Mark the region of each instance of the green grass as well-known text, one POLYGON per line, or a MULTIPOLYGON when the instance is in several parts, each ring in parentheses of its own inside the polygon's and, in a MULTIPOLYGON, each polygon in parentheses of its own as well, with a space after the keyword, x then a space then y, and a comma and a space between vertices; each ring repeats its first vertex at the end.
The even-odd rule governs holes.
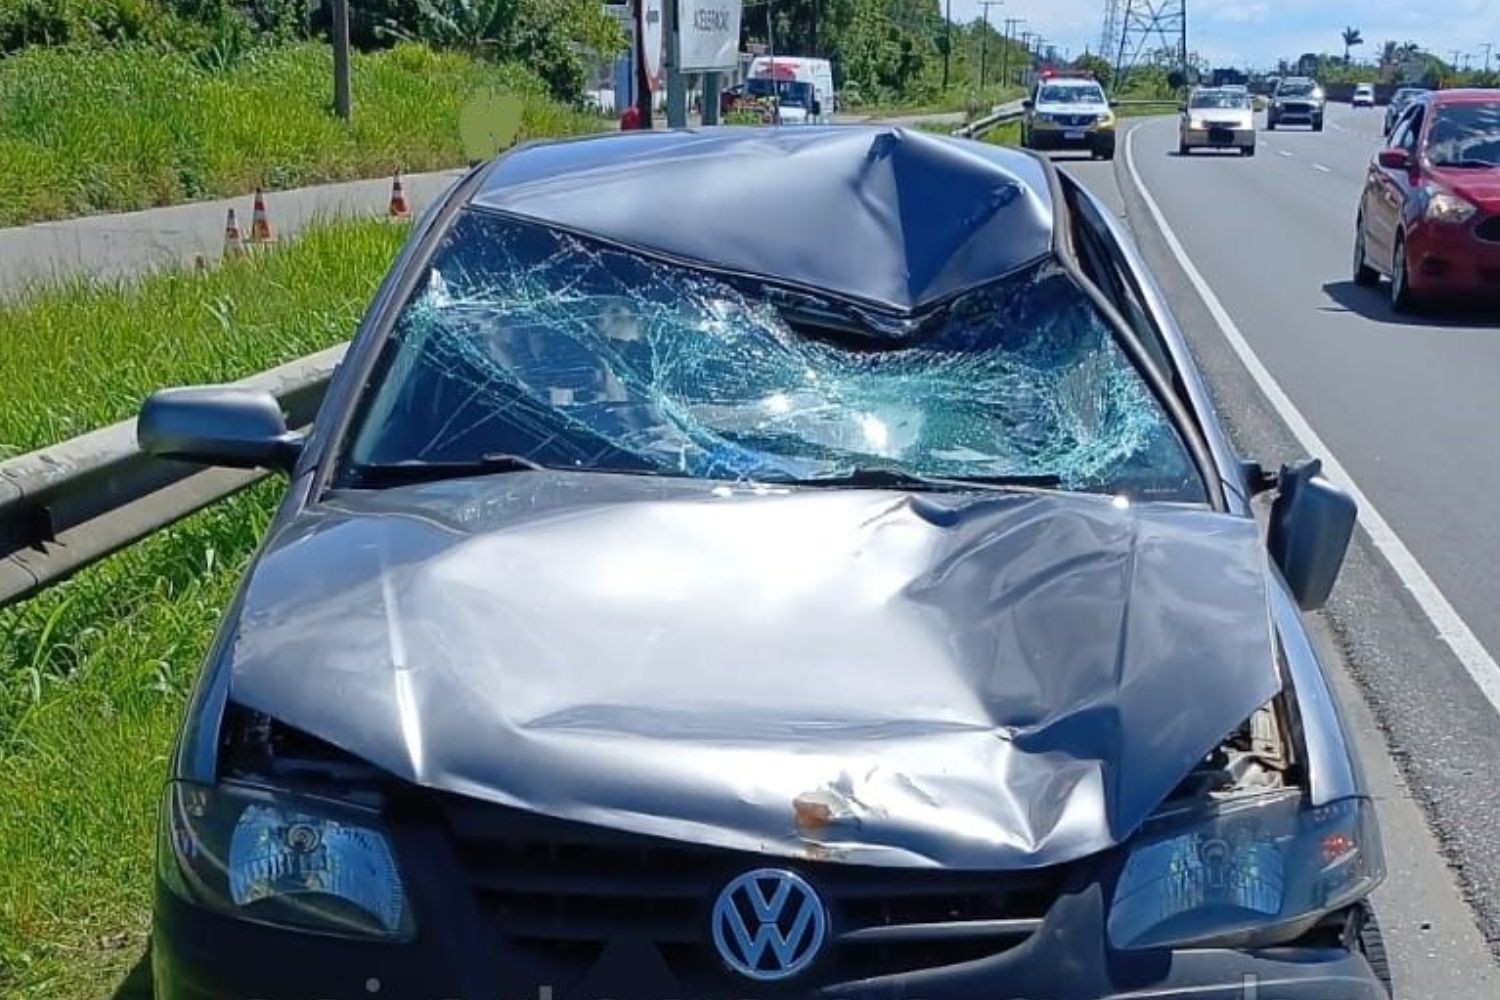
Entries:
POLYGON ((347 339, 407 229, 371 221, 316 226, 274 253, 256 256, 204 273, 164 272, 127 287, 77 283, 45 288, 16 303, 0 303, 0 344, 4 345, 7 392, 0 414, 0 457, 32 450, 133 415, 146 393, 167 384, 234 380, 347 339))
POLYGON ((256 50, 225 71, 208 71, 190 56, 141 47, 82 49, 33 47, 0 61, 0 226, 106 211, 132 210, 215 196, 241 194, 258 185, 273 188, 451 166, 465 161, 458 130, 459 110, 471 96, 495 88, 524 97, 522 137, 598 131, 601 120, 563 107, 546 98, 537 79, 522 67, 483 63, 455 53, 436 53, 415 44, 353 58, 353 121, 344 124, 330 113, 331 56, 326 45, 301 44, 256 50))
POLYGON ((148 933, 155 810, 182 705, 212 630, 269 515, 282 484, 270 481, 161 533, 21 606, 0 612, 0 677, 8 701, 0 728, 0 995, 17 1000, 114 996, 142 958, 148 933))
MULTIPOLYGON (((17 998, 102 997, 142 986, 139 964, 148 927, 154 811, 179 713, 217 620, 279 497, 280 483, 268 482, 171 528, 16 607, 0 610, 0 996, 17 998)), ((271 255, 236 262, 207 274, 160 273, 127 287, 74 286, 46 290, 0 310, 0 333, 13 383, 0 417, 8 446, 25 450, 131 414, 146 391, 166 383, 234 379, 347 338, 406 234, 406 227, 363 221, 316 227, 271 255)))

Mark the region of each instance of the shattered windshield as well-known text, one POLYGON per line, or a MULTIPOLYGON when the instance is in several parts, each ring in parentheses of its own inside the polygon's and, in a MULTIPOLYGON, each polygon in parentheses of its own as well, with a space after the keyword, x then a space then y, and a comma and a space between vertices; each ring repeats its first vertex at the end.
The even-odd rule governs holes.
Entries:
POLYGON ((858 307, 659 260, 531 223, 470 209, 453 225, 398 319, 361 409, 346 475, 357 484, 370 470, 481 463, 489 456, 554 468, 769 482, 836 480, 871 470, 949 479, 1034 478, 1065 489, 1119 492, 1145 498, 1201 502, 1205 491, 1180 437, 1083 292, 1056 264, 1045 260, 952 301, 918 323, 869 316, 858 307))
POLYGON ((1210 91, 1206 90, 1196 92, 1192 95, 1190 105, 1194 109, 1247 109, 1251 107, 1250 97, 1246 94, 1230 91, 1210 91))
POLYGON ((1106 102, 1103 92, 1098 86, 1082 86, 1052 85, 1043 87, 1039 96, 1039 103, 1050 104, 1102 104, 1106 102))

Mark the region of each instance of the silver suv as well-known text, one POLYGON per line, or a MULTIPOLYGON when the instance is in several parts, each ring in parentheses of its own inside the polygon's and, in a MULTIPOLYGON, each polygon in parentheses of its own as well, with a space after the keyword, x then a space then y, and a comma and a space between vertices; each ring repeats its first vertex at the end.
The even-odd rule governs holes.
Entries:
POLYGON ((1315 131, 1323 131, 1326 102, 1326 93, 1316 80, 1306 77, 1288 77, 1279 83, 1273 95, 1268 113, 1267 130, 1275 130, 1278 126, 1295 124, 1309 126, 1315 131))

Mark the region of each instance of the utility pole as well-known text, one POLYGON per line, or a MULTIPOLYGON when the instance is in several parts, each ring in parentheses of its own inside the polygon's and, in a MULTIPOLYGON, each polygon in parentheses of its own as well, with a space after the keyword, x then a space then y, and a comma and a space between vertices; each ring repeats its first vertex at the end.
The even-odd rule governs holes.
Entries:
POLYGON ((352 111, 349 24, 349 11, 348 0, 331 0, 331 27, 334 75, 333 100, 335 112, 339 118, 347 122, 351 119, 352 111))
POLYGON ((990 11, 991 7, 1004 5, 1004 0, 980 0, 980 5, 983 9, 983 26, 980 75, 979 89, 982 94, 986 86, 987 58, 987 45, 990 32, 990 11))
POLYGON ((952 18, 951 10, 952 0, 947 0, 945 8, 944 21, 944 42, 942 88, 945 93, 948 91, 950 83, 951 36, 952 18))
POLYGON ((1003 38, 1001 83, 1002 87, 1010 87, 1011 80, 1009 63, 1012 40, 1015 30, 1026 19, 1014 17, 1005 18, 1005 30, 1003 38))
POLYGON ((1484 49, 1485 56, 1484 69, 1484 73, 1488 76, 1491 70, 1491 60, 1493 49, 1496 47, 1494 43, 1482 43, 1481 47, 1484 49))

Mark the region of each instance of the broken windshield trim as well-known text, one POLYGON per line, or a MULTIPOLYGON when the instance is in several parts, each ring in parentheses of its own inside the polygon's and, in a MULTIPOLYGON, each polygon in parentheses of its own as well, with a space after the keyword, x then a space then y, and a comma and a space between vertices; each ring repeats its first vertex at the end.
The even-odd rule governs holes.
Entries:
POLYGON ((1088 295, 1133 367, 1139 372, 1189 451, 1213 509, 1227 512, 1228 503, 1220 468, 1197 409, 1178 394, 1169 378, 1175 380, 1177 372, 1164 373, 1151 357, 1149 349, 1104 292, 1087 274, 1074 245, 1072 208, 1063 189, 1060 173, 1049 158, 1033 153, 1040 160, 1049 185, 1054 212, 1053 255, 1069 275, 1088 295))
MULTIPOLYGON (((1216 479, 1203 476, 1195 461, 1190 434, 1184 434, 1180 424, 1150 388, 1155 366, 1143 368, 1127 349, 1120 346, 1116 320, 1111 319, 1107 301, 1102 301, 1092 284, 1048 253, 1018 270, 1035 272, 1050 269, 1073 290, 1080 313, 1094 326, 1100 344, 1113 344, 1118 352, 1114 362, 1124 377, 1135 381, 1142 400, 1152 401, 1156 425, 1173 439, 1180 466, 1175 464, 1169 474, 1183 477, 1172 489, 1176 496, 1149 496, 1149 491, 1168 487, 1148 487, 1142 502, 1179 503, 1198 507, 1211 506, 1216 479)), ((486 220, 515 227, 518 231, 533 230, 554 239, 576 241, 600 251, 611 252, 649 267, 665 265, 689 278, 719 282, 724 274, 740 276, 734 269, 703 268, 692 262, 678 262, 671 255, 642 253, 634 247, 554 225, 511 212, 480 210, 472 212, 479 225, 486 220)), ((870 330, 870 344, 878 351, 918 348, 931 336, 942 338, 942 330, 921 328, 937 318, 929 313, 951 311, 957 299, 972 295, 994 294, 995 287, 1027 277, 1012 271, 923 309, 924 322, 902 332, 870 330)), ((362 429, 371 418, 370 409, 384 381, 379 374, 395 361, 387 354, 402 341, 392 334, 417 298, 417 282, 409 282, 408 295, 387 327, 376 370, 366 375, 354 419, 362 429)), ((787 289, 805 293, 818 302, 850 305, 850 297, 833 294, 824 289, 811 291, 756 274, 746 276, 756 292, 764 298, 767 305, 781 313, 785 305, 772 301, 767 293, 787 289)), ((1135 479, 1124 467, 1107 472, 1102 468, 1096 473, 1105 477, 1087 485, 1091 473, 1080 473, 1084 479, 1048 492, 1091 493, 1133 488, 1127 484, 1149 482, 1135 479)), ((350 470, 359 465, 352 453, 365 431, 350 435, 330 488, 357 487, 357 477, 351 478, 350 470)), ((762 476, 743 470, 730 476, 716 475, 711 470, 688 474, 694 478, 786 485, 794 484, 782 475, 762 476)), ((590 472, 633 474, 641 470, 633 464, 636 458, 649 464, 653 461, 642 452, 623 468, 597 463, 590 466, 590 472)), ((769 452, 764 455, 774 467, 778 458, 797 462, 794 453, 769 452)), ((786 331, 798 340, 813 342, 823 339, 794 328, 786 331)), ((422 272, 433 278, 434 253, 423 256, 422 272)), ((966 478, 962 472, 927 473, 954 481, 966 478)), ((546 467, 565 470, 573 468, 548 461, 546 467)), ((840 350, 860 350, 844 344, 840 350)), ((968 478, 983 480, 984 474, 968 478)), ((452 235, 451 226, 444 236, 452 235)))

